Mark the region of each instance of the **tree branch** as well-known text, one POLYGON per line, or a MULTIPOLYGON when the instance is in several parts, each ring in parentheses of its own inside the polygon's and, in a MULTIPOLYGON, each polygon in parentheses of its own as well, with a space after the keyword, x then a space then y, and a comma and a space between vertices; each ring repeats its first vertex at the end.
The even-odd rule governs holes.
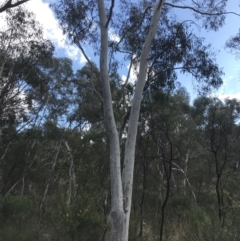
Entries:
POLYGON ((106 27, 107 29, 112 16, 114 5, 115 2, 114 1, 116 0, 112 0, 111 3, 110 11, 108 19, 107 20, 106 27))
POLYGON ((178 168, 173 168, 173 170, 176 170, 181 172, 181 174, 182 172, 187 182, 192 194, 194 198, 195 203, 197 203, 196 195, 195 194, 192 189, 191 185, 188 178, 187 177, 186 173, 184 171, 180 166, 173 162, 171 163, 177 167, 178 168))
POLYGON ((90 60, 86 54, 83 48, 77 39, 74 39, 74 42, 81 51, 84 56, 88 62, 91 68, 91 76, 90 80, 92 85, 93 91, 96 93, 99 100, 103 105, 103 100, 99 92, 97 91, 93 82, 92 76, 93 74, 93 69, 92 64, 90 60))
POLYGON ((12 0, 8 0, 1 8, 0 6, 0 13, 1 13, 7 10, 7 9, 16 7, 30 0, 22 0, 17 2, 13 4, 12 5, 12 0))
MULTIPOLYGON (((130 32, 132 34, 136 33, 136 32, 140 27, 141 26, 146 15, 148 10, 151 8, 152 8, 152 6, 148 6, 144 11, 143 15, 138 26, 137 26, 134 31, 134 28, 136 26, 132 26, 127 29, 123 34, 123 35, 120 39, 118 43, 116 44, 115 48, 117 48, 124 39, 126 35, 130 32), (132 30, 133 28, 133 31, 130 30, 132 30)), ((118 51, 121 52, 121 50, 118 51)))
POLYGON ((233 14, 237 16, 240 16, 240 14, 233 12, 223 12, 215 13, 203 12, 194 8, 195 7, 187 6, 183 6, 177 5, 170 3, 166 2, 165 5, 176 8, 185 9, 189 9, 197 13, 204 15, 212 16, 216 15, 220 15, 233 14))

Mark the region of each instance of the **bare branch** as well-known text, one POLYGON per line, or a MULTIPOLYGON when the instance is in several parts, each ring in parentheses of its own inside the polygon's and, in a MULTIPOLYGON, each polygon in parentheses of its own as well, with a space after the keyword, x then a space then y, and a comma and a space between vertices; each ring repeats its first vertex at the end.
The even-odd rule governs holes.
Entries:
POLYGON ((7 148, 6 148, 4 153, 2 157, 0 158, 3 160, 5 158, 6 154, 9 149, 9 148, 12 143, 12 141, 8 144, 7 148))
POLYGON ((93 68, 92 64, 90 60, 86 54, 83 48, 80 43, 77 39, 74 39, 74 42, 81 51, 84 56, 88 62, 91 68, 91 76, 90 80, 92 85, 92 87, 94 91, 97 95, 98 98, 101 103, 103 103, 102 97, 101 96, 99 92, 97 91, 93 82, 92 75, 93 77, 93 68))
POLYGON ((76 188, 75 190, 76 185, 74 169, 74 161, 73 156, 70 149, 67 141, 64 142, 64 143, 67 149, 68 153, 70 157, 69 175, 69 187, 68 191, 67 206, 69 206, 71 201, 72 195, 74 199, 76 195, 76 188), (73 195, 72 193, 73 190, 73 195))
POLYGON ((106 25, 106 27, 107 29, 112 16, 114 5, 115 1, 114 3, 115 0, 112 0, 111 3, 110 11, 108 19, 106 25))
POLYGON ((60 151, 62 145, 62 141, 60 141, 58 146, 57 144, 55 148, 56 150, 56 152, 54 156, 53 160, 51 164, 52 164, 52 167, 51 167, 49 176, 46 182, 44 191, 42 199, 40 204, 39 209, 41 213, 42 216, 42 208, 46 199, 47 194, 49 189, 50 181, 51 183, 52 178, 55 168, 57 161, 60 151))
POLYGON ((24 3, 30 1, 28 0, 22 0, 17 2, 13 4, 12 5, 12 0, 8 0, 1 8, 0 6, 0 13, 1 13, 7 10, 7 9, 16 7, 24 3))
POLYGON ((171 7, 183 9, 189 9, 197 13, 204 15, 212 16, 217 15, 221 15, 232 14, 238 16, 240 16, 240 14, 233 12, 223 12, 213 13, 205 12, 198 10, 193 7, 189 6, 183 6, 177 5, 170 3, 166 2, 165 5, 167 5, 171 7))
POLYGON ((182 172, 187 182, 193 196, 196 203, 197 203, 196 195, 195 194, 192 189, 191 185, 188 178, 187 177, 186 173, 184 171, 180 166, 173 162, 171 163, 177 167, 178 168, 173 168, 173 170, 176 170, 181 172, 181 174, 182 172))
POLYGON ((193 0, 191 1, 196 5, 198 5, 196 6, 200 8, 201 7, 198 3, 193 0))

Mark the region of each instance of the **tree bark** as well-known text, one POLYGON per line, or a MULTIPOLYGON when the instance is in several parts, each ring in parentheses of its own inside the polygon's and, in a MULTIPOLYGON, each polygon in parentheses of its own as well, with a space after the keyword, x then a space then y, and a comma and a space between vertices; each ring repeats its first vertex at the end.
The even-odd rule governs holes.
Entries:
POLYGON ((120 147, 119 138, 116 126, 112 104, 112 99, 109 79, 108 70, 108 27, 109 19, 107 19, 106 14, 104 0, 97 0, 100 23, 101 38, 100 61, 100 68, 103 97, 104 119, 110 144, 110 166, 111 188, 111 211, 110 215, 111 221, 111 231, 110 240, 115 241, 127 241, 128 237, 130 216, 132 195, 133 176, 135 156, 135 149, 137 133, 138 122, 143 91, 147 72, 149 51, 157 29, 161 11, 163 5, 166 0, 160 0, 155 6, 149 32, 144 43, 140 60, 140 65, 138 78, 129 119, 127 141, 126 140, 125 151, 123 173, 121 178, 120 153, 120 147))
POLYGON ((103 97, 104 119, 110 145, 110 163, 111 203, 111 212, 110 216, 111 220, 111 240, 118 241, 123 241, 123 234, 127 228, 124 226, 125 220, 125 216, 123 208, 123 201, 122 182, 121 177, 120 154, 120 148, 118 135, 112 104, 112 98, 109 79, 108 70, 108 35, 107 20, 104 2, 104 0, 98 0, 98 8, 100 21, 101 39, 100 62, 100 68, 103 97))
POLYGON ((186 155, 184 169, 184 174, 185 176, 183 180, 184 195, 185 197, 187 194, 187 184, 186 186, 187 182, 187 176, 188 166, 189 154, 189 150, 188 148, 186 155))
POLYGON ((42 212, 43 206, 45 202, 49 187, 54 171, 57 161, 61 146, 61 142, 60 141, 59 146, 56 146, 56 152, 52 162, 52 166, 50 172, 49 177, 46 182, 44 191, 42 199, 39 207, 40 215, 42 215, 42 212))
MULTIPOLYGON (((130 215, 132 195, 133 175, 134 170, 135 152, 136 141, 138 124, 140 109, 141 101, 146 78, 148 63, 148 58, 152 42, 155 36, 157 29, 162 7, 166 0, 160 0, 155 6, 154 11, 151 22, 149 31, 144 44, 143 47, 140 59, 140 64, 138 78, 135 91, 128 126, 128 131, 127 138, 125 146, 125 151, 123 173, 123 188, 124 204, 124 208, 126 215, 126 227, 129 227, 130 215)), ((128 228, 126 229, 126 235, 124 240, 128 240, 128 228)))
POLYGON ((65 143, 65 145, 67 149, 68 153, 70 157, 69 175, 69 187, 68 192, 67 203, 66 201, 67 206, 69 206, 71 202, 71 199, 74 199, 76 195, 76 178, 74 170, 74 159, 68 144, 66 140, 65 143))
POLYGON ((17 3, 12 3, 12 0, 8 0, 4 5, 0 7, 0 13, 1 13, 7 10, 8 9, 16 7, 30 0, 25 0, 15 2, 17 3))

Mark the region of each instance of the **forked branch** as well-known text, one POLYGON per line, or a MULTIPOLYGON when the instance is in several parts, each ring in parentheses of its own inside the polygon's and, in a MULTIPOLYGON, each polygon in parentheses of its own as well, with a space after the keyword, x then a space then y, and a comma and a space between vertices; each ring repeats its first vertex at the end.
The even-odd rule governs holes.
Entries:
POLYGON ((12 3, 12 0, 8 0, 1 8, 0 6, 0 13, 1 13, 7 10, 8 9, 16 7, 30 0, 25 0, 17 1, 16 3, 12 3))
POLYGON ((111 3, 110 11, 109 14, 106 25, 106 28, 108 28, 109 23, 112 17, 113 10, 115 1, 116 0, 112 0, 111 3))
POLYGON ((213 13, 201 11, 190 6, 183 6, 177 5, 170 3, 166 2, 165 5, 176 8, 185 9, 189 9, 193 11, 202 15, 214 16, 215 14, 215 16, 218 15, 218 16, 220 15, 233 14, 239 16, 240 16, 240 14, 233 12, 221 12, 213 13))

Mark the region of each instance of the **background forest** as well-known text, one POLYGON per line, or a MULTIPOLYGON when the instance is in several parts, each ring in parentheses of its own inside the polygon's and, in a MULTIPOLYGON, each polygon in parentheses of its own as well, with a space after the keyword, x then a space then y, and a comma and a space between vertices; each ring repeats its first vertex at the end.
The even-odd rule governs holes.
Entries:
MULTIPOLYGON (((44 38, 41 26, 36 22, 32 13, 21 6, 5 10, 7 30, 0 31, 0 221, 0 241, 7 241, 48 241, 52 240, 79 241, 108 240, 109 223, 108 218, 111 202, 109 160, 109 145, 103 117, 103 107, 96 92, 101 94, 100 72, 96 63, 90 62, 80 69, 74 72, 71 59, 55 57, 53 44, 44 38)), ((220 87, 222 83, 222 71, 216 64, 210 47, 204 45, 203 40, 190 33, 187 26, 165 17, 163 27, 170 26, 172 30, 156 37, 162 41, 155 41, 149 58, 152 64, 149 69, 143 95, 138 130, 135 160, 132 207, 129 235, 129 240, 154 241, 159 239, 161 227, 164 227, 163 240, 174 241, 221 241, 240 240, 240 121, 240 101, 236 99, 221 100, 210 95, 211 89, 220 87), (182 72, 189 72, 197 79, 199 86, 199 97, 190 104, 190 98, 186 89, 177 82, 177 71, 181 63, 185 64, 182 72)), ((109 76, 113 98, 113 106, 118 130, 120 134, 120 144, 123 149, 126 139, 126 121, 129 116, 132 96, 135 86, 134 82, 122 80, 117 71, 117 60, 113 60, 109 76)), ((137 52, 141 42, 141 37, 138 42, 130 36, 124 44, 126 51, 132 48, 137 52)), ((137 66, 137 56, 130 64, 137 66)), ((62 14, 55 9, 56 14, 62 14)))

